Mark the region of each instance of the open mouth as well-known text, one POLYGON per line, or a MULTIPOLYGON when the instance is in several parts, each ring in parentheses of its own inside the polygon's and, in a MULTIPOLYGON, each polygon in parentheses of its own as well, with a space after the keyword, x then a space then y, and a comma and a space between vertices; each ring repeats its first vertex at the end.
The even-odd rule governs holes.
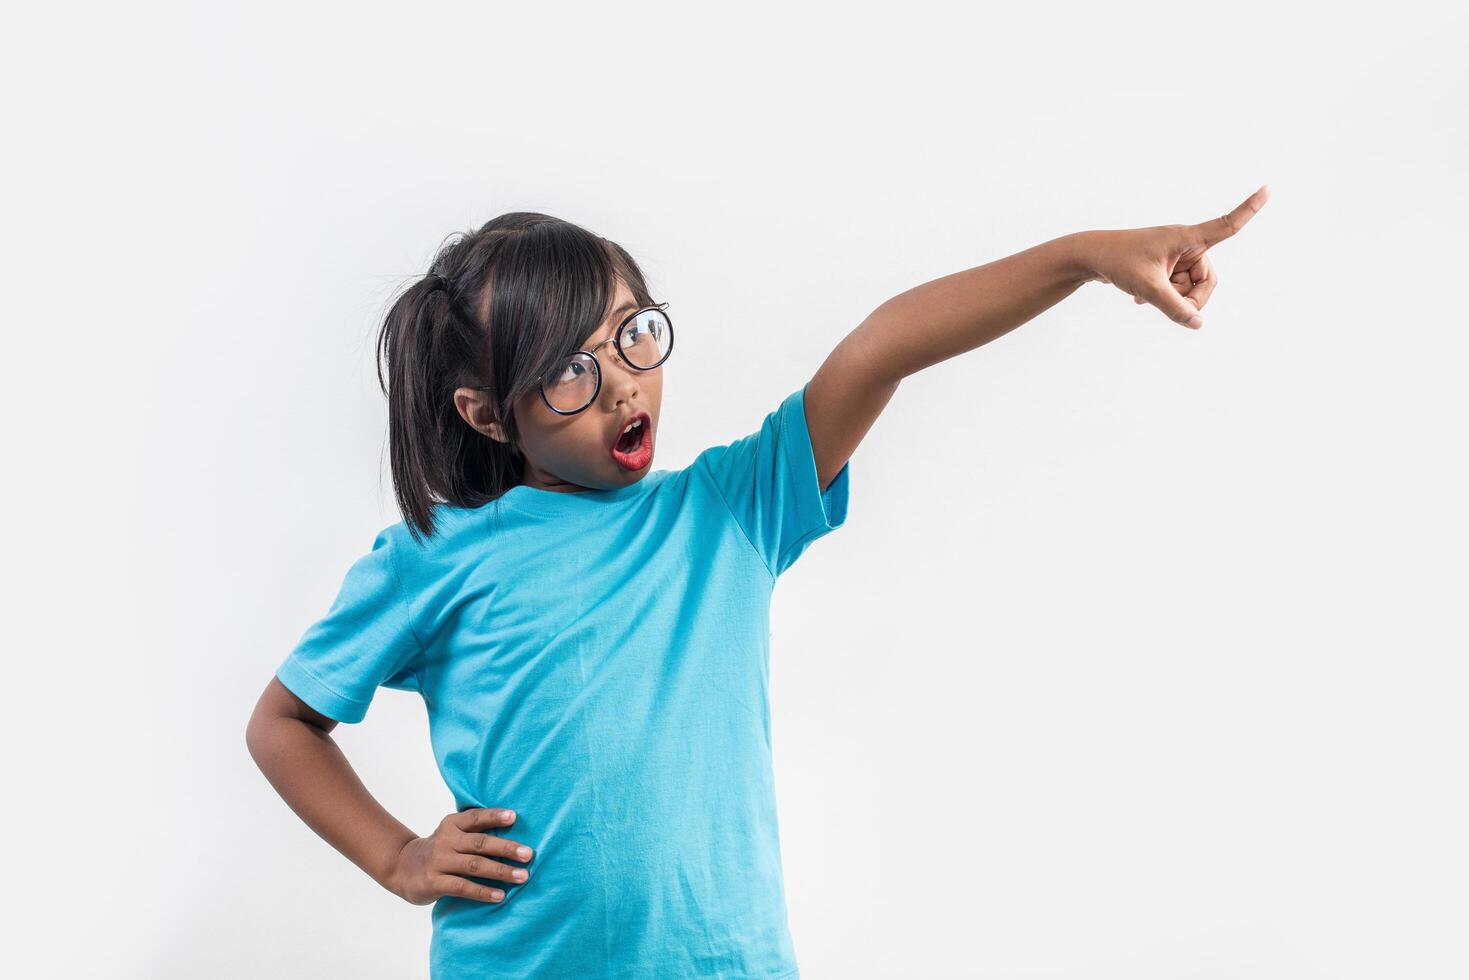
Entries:
POLYGON ((647 466, 651 462, 652 452, 651 420, 647 413, 637 413, 615 440, 610 451, 613 458, 619 465, 628 470, 637 470, 647 466))

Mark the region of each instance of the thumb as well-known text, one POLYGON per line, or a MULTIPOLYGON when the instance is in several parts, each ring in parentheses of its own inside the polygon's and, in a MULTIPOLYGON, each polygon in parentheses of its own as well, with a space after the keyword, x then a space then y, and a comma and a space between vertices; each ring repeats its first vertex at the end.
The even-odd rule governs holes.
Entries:
POLYGON ((1193 305, 1176 291, 1170 282, 1157 279, 1149 279, 1146 284, 1141 298, 1161 310, 1173 320, 1188 327, 1196 329, 1202 325, 1202 319, 1193 305))

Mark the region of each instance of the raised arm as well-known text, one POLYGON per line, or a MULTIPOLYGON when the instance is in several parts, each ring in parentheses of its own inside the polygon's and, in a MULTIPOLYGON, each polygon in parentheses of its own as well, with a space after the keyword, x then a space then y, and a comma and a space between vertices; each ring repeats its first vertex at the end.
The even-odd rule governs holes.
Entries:
POLYGON ((845 464, 888 403, 902 379, 936 363, 981 346, 1041 314, 1089 281, 1109 282, 1133 296, 1135 302, 1153 304, 1178 323, 1197 329, 1203 322, 1197 315, 1218 283, 1206 249, 1236 233, 1269 199, 1264 185, 1228 214, 1196 225, 1168 225, 1137 229, 1084 231, 1057 238, 995 261, 922 284, 884 301, 833 350, 806 388, 805 409, 821 486, 825 488, 845 464))

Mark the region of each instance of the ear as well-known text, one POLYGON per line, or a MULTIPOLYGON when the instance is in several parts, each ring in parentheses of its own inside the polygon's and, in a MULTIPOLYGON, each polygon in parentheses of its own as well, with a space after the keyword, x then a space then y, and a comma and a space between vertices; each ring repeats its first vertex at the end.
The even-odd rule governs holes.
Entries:
POLYGON ((479 432, 499 442, 508 444, 509 440, 504 428, 498 419, 493 405, 487 393, 470 387, 459 387, 454 394, 454 401, 456 409, 466 423, 479 432))

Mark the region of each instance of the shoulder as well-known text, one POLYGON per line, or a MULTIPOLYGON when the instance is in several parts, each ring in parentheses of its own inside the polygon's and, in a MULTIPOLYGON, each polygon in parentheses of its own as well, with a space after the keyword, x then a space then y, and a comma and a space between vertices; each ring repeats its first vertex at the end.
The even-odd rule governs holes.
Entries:
POLYGON ((509 508, 497 509, 492 502, 479 508, 463 508, 442 504, 435 509, 432 534, 420 536, 402 519, 379 530, 373 548, 382 552, 381 562, 408 606, 417 633, 423 643, 434 635, 447 606, 477 581, 503 573, 515 564, 510 536, 496 532, 501 519, 507 524, 516 520, 509 508))
POLYGON ((809 444, 804 411, 804 386, 787 394, 759 419, 746 424, 735 436, 710 445, 697 454, 689 468, 700 480, 714 485, 726 494, 733 487, 741 487, 760 474, 774 470, 794 446, 809 444))
POLYGON ((402 575, 416 574, 462 560, 468 544, 484 545, 493 517, 501 512, 494 501, 479 508, 466 508, 445 504, 437 505, 433 512, 433 531, 426 535, 417 534, 404 519, 380 529, 374 541, 374 549, 383 548, 402 575))

